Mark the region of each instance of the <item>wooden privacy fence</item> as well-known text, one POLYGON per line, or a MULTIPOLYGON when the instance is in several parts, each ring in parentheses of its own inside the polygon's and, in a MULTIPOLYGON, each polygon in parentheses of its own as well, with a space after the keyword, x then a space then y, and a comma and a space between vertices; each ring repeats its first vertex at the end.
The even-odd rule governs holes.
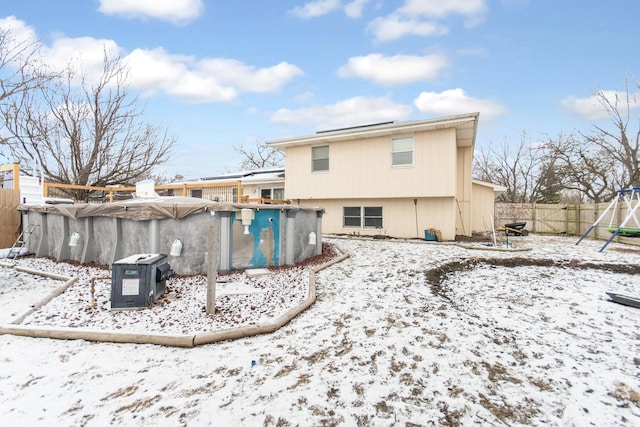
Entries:
MULTIPOLYGON (((499 227, 509 223, 520 222, 527 222, 526 229, 533 233, 545 235, 576 236, 576 240, 586 232, 610 206, 611 202, 594 204, 536 204, 508 203, 495 203, 495 226, 499 227)), ((620 202, 615 210, 610 210, 607 214, 589 234, 587 238, 606 240, 612 236, 606 229, 610 225, 616 227, 621 224, 628 212, 628 208, 624 203, 620 202)), ((640 245, 640 239, 619 236, 613 241, 636 245, 640 245)))
POLYGON ((20 200, 19 185, 19 170, 18 163, 6 166, 0 166, 0 248, 7 248, 12 246, 18 237, 20 230, 20 215, 17 209, 20 200))

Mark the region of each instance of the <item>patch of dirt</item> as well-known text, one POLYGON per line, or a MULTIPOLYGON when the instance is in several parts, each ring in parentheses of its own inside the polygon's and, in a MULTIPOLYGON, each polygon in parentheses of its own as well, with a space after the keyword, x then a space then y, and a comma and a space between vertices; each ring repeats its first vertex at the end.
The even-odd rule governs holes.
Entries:
POLYGON ((511 258, 470 258, 465 260, 449 262, 427 271, 425 274, 427 283, 429 283, 434 294, 445 297, 442 284, 450 275, 458 271, 463 271, 475 268, 478 264, 482 264, 500 267, 516 267, 529 266, 542 267, 571 268, 581 270, 592 269, 624 274, 640 274, 640 265, 608 263, 583 263, 576 259, 568 260, 538 259, 519 257, 513 257, 511 258))
POLYGON ((327 243, 322 243, 322 253, 316 256, 308 258, 300 262, 298 262, 293 266, 279 266, 269 267, 270 270, 276 271, 294 268, 304 268, 308 266, 313 266, 320 265, 332 260, 338 256, 338 252, 335 246, 331 244, 327 243))
POLYGON ((486 242, 493 242, 493 238, 490 233, 480 232, 473 232, 471 236, 455 235, 455 242, 475 242, 479 243, 486 242))

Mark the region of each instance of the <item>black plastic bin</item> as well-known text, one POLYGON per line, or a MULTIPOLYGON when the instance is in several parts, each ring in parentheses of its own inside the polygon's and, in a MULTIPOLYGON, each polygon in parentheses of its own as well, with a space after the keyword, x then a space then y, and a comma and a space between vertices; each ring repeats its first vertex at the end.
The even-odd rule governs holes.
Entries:
POLYGON ((111 309, 126 309, 150 307, 166 290, 166 280, 173 276, 173 272, 167 261, 167 254, 136 254, 117 261, 112 264, 111 309))

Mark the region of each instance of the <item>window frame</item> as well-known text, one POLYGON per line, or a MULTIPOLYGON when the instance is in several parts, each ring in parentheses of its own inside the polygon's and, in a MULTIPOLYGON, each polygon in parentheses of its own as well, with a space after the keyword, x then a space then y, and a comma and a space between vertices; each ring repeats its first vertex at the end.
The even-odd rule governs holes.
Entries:
POLYGON ((415 135, 406 135, 404 136, 396 136, 391 138, 390 143, 390 162, 392 168, 396 168, 411 167, 415 165, 415 135), (398 148, 394 149, 394 142, 400 143, 400 141, 409 141, 410 139, 411 145, 411 150, 401 150, 398 148), (411 158, 410 164, 406 162, 402 163, 395 163, 395 157, 398 155, 405 155, 410 152, 411 158))
POLYGON ((343 221, 343 228, 362 228, 362 208, 359 206, 343 206, 343 213, 342 217, 343 221), (347 225, 347 218, 352 220, 357 218, 358 225, 347 225), (358 208, 358 215, 353 214, 347 215, 347 209, 353 210, 358 208))
POLYGON ((383 206, 363 206, 362 212, 363 228, 382 229, 383 227, 383 206), (367 214, 367 209, 371 210, 375 210, 379 209, 379 214, 375 213, 371 213, 367 214), (366 224, 368 221, 374 221, 377 223, 379 220, 379 224, 371 225, 366 224))
POLYGON ((263 187, 259 189, 260 193, 260 198, 274 200, 284 200, 284 187, 263 187), (282 198, 279 198, 275 197, 275 193, 277 190, 281 190, 282 196, 282 198), (265 192, 268 191, 270 196, 266 197, 265 197, 263 193, 265 192))
POLYGON ((328 144, 323 145, 313 146, 311 148, 311 172, 328 172, 330 165, 330 149, 328 144), (314 153, 319 152, 319 149, 326 149, 326 157, 316 157, 314 153), (326 161, 326 168, 321 168, 317 167, 317 163, 322 161, 326 161))
POLYGON ((384 226, 384 210, 383 206, 343 206, 342 221, 342 227, 352 229, 382 229, 384 226), (366 224, 371 221, 379 222, 379 224, 371 225, 366 224), (348 222, 355 222, 356 218, 358 225, 352 224, 348 224, 348 222), (358 214, 354 215, 354 209, 358 209, 358 214), (379 214, 376 212, 371 212, 371 210, 379 210, 379 214), (347 216, 347 209, 351 210, 347 216), (370 212, 366 213, 368 209, 370 212))

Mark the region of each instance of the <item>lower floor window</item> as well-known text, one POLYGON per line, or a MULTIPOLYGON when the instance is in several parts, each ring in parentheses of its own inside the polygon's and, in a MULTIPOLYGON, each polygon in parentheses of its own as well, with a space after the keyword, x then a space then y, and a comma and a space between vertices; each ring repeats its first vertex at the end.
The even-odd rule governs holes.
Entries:
POLYGON ((350 206, 348 207, 343 207, 343 227, 348 228, 382 228, 383 224, 383 207, 363 206, 365 207, 358 206, 356 207, 350 206))
POLYGON ((261 194, 261 198, 268 199, 283 200, 284 198, 284 188, 262 188, 260 191, 261 194))

